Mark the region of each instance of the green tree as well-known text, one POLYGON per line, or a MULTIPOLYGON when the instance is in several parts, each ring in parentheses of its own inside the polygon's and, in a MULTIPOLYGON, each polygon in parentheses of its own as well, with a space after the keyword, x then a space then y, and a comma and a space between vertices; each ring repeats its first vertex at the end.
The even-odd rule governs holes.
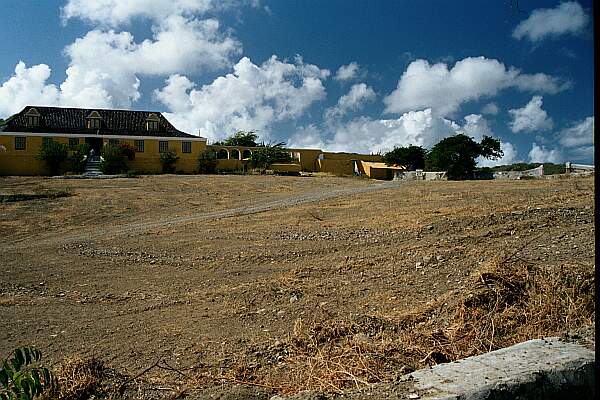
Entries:
POLYGON ((232 135, 221 142, 216 142, 215 145, 234 146, 257 147, 258 145, 256 141, 258 138, 258 136, 254 130, 249 131, 245 131, 239 130, 232 135))
POLYGON ((67 159, 69 149, 67 145, 62 143, 57 142, 51 139, 43 141, 42 145, 36 157, 39 160, 45 161, 49 169, 51 175, 57 175, 60 171, 62 163, 67 159))
POLYGON ((392 151, 388 152, 383 155, 383 161, 389 165, 395 164, 404 166, 409 170, 423 169, 425 165, 425 157, 427 152, 423 147, 419 146, 410 145, 407 147, 395 147, 392 151))
POLYGON ((162 169, 163 173, 175 173, 175 164, 179 158, 174 150, 168 148, 168 150, 160 153, 160 161, 162 165, 162 169))
POLYGON ((435 145, 427 155, 425 162, 425 169, 429 171, 447 171, 448 179, 454 180, 471 179, 473 178, 476 165, 475 159, 479 156, 490 159, 496 159, 502 157, 503 153, 500 147, 500 141, 485 135, 480 143, 478 143, 468 136, 462 134, 458 134, 444 139, 435 145))
POLYGON ((215 151, 208 150, 201 153, 198 158, 198 172, 202 174, 212 174, 216 172, 217 160, 217 155, 215 151))
POLYGON ((263 173, 272 163, 288 163, 292 161, 292 158, 288 151, 284 147, 284 143, 280 142, 275 144, 268 144, 254 150, 250 158, 249 163, 251 168, 259 169, 263 173))

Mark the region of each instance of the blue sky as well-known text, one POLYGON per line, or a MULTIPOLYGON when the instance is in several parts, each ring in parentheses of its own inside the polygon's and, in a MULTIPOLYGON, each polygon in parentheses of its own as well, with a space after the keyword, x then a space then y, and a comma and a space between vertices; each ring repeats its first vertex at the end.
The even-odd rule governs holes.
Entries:
POLYGON ((302 0, 67 0, 7 2, 3 8, 4 23, 0 27, 0 117, 4 118, 31 104, 85 107, 159 110, 180 129, 217 141, 239 129, 256 130, 265 141, 286 141, 290 146, 319 148, 334 151, 380 152, 411 144, 429 147, 451 134, 465 133, 478 140, 485 134, 501 140, 506 157, 498 161, 481 160, 481 166, 521 161, 593 163, 593 50, 591 1, 402 1, 302 0))

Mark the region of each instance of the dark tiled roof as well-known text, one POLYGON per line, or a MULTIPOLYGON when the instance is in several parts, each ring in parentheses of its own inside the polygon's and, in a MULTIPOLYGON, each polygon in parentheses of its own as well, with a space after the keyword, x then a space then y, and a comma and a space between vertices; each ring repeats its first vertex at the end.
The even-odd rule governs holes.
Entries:
POLYGON ((13 132, 31 132, 110 135, 129 136, 189 137, 194 139, 199 137, 177 130, 160 112, 98 109, 64 108, 55 107, 26 106, 22 111, 9 118, 3 128, 4 131, 13 132), (39 125, 35 127, 26 126, 26 113, 33 108, 39 112, 39 125), (99 129, 87 129, 88 116, 95 111, 101 116, 101 124, 99 129), (155 114, 159 119, 158 130, 150 131, 146 129, 146 120, 151 114, 155 114))

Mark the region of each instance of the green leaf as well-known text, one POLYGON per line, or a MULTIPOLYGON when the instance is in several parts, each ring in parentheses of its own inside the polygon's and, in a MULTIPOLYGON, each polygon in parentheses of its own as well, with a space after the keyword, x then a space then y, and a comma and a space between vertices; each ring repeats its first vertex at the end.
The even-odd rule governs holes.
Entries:
POLYGON ((44 384, 47 385, 51 384, 52 382, 52 378, 50 373, 48 369, 46 368, 41 368, 41 371, 44 378, 44 384))
POLYGON ((23 373, 20 371, 16 372, 12 377, 12 378, 14 385, 14 387, 20 390, 21 386, 21 382, 23 378, 23 373))
POLYGON ((22 391, 23 395, 27 396, 24 398, 31 398, 31 387, 28 380, 27 376, 23 376, 23 378, 20 383, 20 387, 22 391))
POLYGON ((42 387, 39 374, 38 369, 32 369, 31 374, 32 379, 33 381, 34 387, 36 390, 36 392, 40 392, 39 391, 42 387))
POLYGON ((31 357, 30 348, 26 347, 25 346, 22 350, 24 357, 24 365, 29 365, 31 362, 31 357))
POLYGON ((15 371, 16 372, 20 371, 21 367, 23 366, 24 360, 22 352, 20 348, 14 350, 14 355, 12 360, 11 360, 13 367, 15 371))
POLYGON ((42 356, 42 354, 40 350, 34 347, 31 348, 31 349, 33 356, 33 357, 35 360, 36 361, 40 361, 42 356))
POLYGON ((7 372, 3 367, 1 370, 0 368, 0 383, 6 390, 8 387, 9 376, 7 372))

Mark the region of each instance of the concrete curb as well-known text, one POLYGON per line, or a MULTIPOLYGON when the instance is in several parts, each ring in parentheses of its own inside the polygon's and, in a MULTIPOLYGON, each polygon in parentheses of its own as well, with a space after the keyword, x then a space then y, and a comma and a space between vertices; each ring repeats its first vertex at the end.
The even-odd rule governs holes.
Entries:
POLYGON ((463 400, 504 399, 563 399, 567 398, 586 399, 593 399, 595 395, 595 352, 580 345, 561 341, 555 337, 543 339, 531 340, 510 347, 451 363, 437 365, 430 369, 419 370, 407 375, 413 379, 415 393, 407 397, 431 400, 442 400, 459 399, 463 400))

